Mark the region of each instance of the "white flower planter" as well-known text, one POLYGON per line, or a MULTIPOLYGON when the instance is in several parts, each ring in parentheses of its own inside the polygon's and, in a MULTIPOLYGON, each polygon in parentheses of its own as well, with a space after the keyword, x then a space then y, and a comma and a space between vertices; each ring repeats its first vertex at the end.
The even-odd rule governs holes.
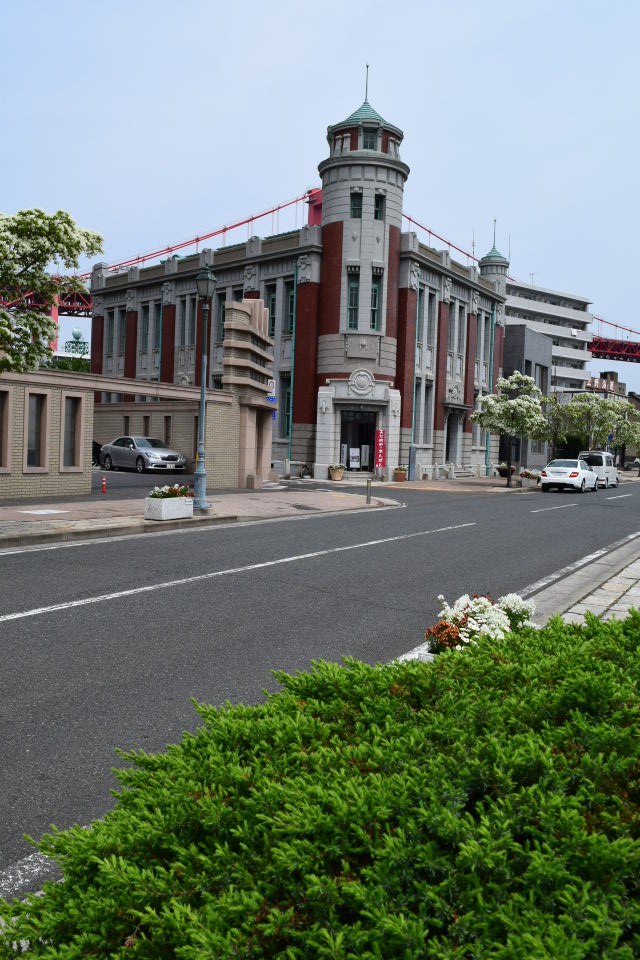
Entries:
POLYGON ((538 482, 535 478, 531 478, 523 477, 521 480, 521 484, 523 488, 534 488, 538 486, 538 482))
POLYGON ((191 497, 169 497, 165 498, 153 497, 146 497, 145 501, 144 518, 150 520, 169 520, 185 518, 189 518, 193 516, 193 507, 194 499, 191 497))

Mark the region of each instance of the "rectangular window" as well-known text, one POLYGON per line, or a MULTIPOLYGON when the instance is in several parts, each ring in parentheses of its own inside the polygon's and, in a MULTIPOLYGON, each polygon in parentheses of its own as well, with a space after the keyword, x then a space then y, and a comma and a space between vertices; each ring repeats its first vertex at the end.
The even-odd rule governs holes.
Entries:
POLYGON ((149 333, 149 321, 150 305, 146 303, 141 307, 142 314, 141 323, 142 321, 141 334, 141 352, 145 353, 148 351, 149 333))
POLYGON ((118 351, 121 355, 125 352, 126 340, 126 312, 123 308, 119 310, 118 335, 118 351))
POLYGON ((265 300, 269 315, 268 324, 268 333, 269 337, 273 338, 275 333, 276 305, 276 285, 268 285, 265 290, 265 300))
POLYGON ((77 396, 65 396, 64 401, 63 457, 62 462, 64 467, 81 467, 81 398, 77 396))
POLYGON ((184 347, 186 342, 186 306, 187 302, 185 297, 178 300, 178 345, 184 347))
POLYGON ((109 310, 107 313, 107 326, 106 349, 106 354, 112 354, 114 347, 115 312, 114 310, 109 310))
POLYGON ((123 434, 128 435, 130 432, 130 415, 123 415, 123 434))
POLYGON ((423 444, 430 444, 432 441, 433 405, 433 385, 430 381, 425 383, 425 394, 423 412, 422 430, 423 444))
POLYGON ((290 422, 291 386, 290 377, 281 377, 280 383, 279 414, 281 429, 280 438, 286 438, 289 436, 290 422))
POLYGON ((458 335, 457 350, 458 355, 464 353, 466 337, 466 308, 464 304, 459 304, 458 317, 458 326, 457 333, 458 335))
POLYGON ((164 415, 164 441, 167 446, 171 446, 171 433, 172 419, 170 415, 164 415))
POLYGON ((382 278, 379 276, 372 277, 371 294, 371 302, 370 329, 377 332, 380 328, 380 311, 381 289, 381 282, 382 278))
POLYGON ((348 298, 347 321, 347 326, 349 330, 358 330, 359 300, 359 276, 350 276, 348 280, 348 298))
POLYGON ((26 464, 27 468, 46 468, 47 448, 47 403, 48 399, 47 394, 27 393, 28 403, 26 464))
POLYGON ((161 345, 161 305, 159 301, 154 303, 153 307, 154 313, 154 319, 153 323, 154 327, 153 332, 153 344, 156 349, 160 349, 161 345))
POLYGON ((490 355, 490 317, 487 315, 485 315, 484 326, 484 338, 483 342, 484 358, 484 362, 488 363, 490 355))
POLYGON ((482 356, 482 344, 483 322, 482 312, 479 309, 477 313, 476 330, 476 344, 475 359, 480 360, 482 356))
POLYGON ((9 440, 10 418, 9 414, 10 398, 10 394, 8 390, 0 390, 0 470, 7 470, 9 467, 9 440))
POLYGON ((448 342, 448 352, 453 353, 455 348, 456 336, 457 304, 452 300, 449 306, 448 342))
POLYGON ((289 335, 292 335, 294 324, 295 300, 295 293, 293 281, 287 281, 285 284, 285 308, 286 312, 284 320, 284 332, 289 335))
POLYGON ((351 218, 354 219, 362 219, 362 194, 358 192, 352 192, 350 196, 351 218))
POLYGON ((224 338, 225 313, 226 311, 226 292, 222 292, 218 294, 218 340, 223 342, 224 338))
POLYGON ((189 301, 188 337, 188 343, 190 346, 194 346, 196 341, 196 330, 197 308, 197 298, 191 297, 189 301))
POLYGON ((367 150, 377 150, 377 140, 378 138, 376 129, 369 129, 365 128, 363 131, 363 149, 367 150))
POLYGON ((428 296, 428 310, 427 325, 426 344, 433 347, 435 343, 436 315, 436 293, 430 292, 428 296))
POLYGON ((374 200, 374 219, 380 221, 384 220, 384 196, 381 194, 376 194, 374 200))
POLYGON ((424 325, 425 305, 426 293, 418 283, 417 294, 417 340, 420 344, 424 342, 424 325))
POLYGON ((147 437, 150 436, 150 415, 143 415, 143 435, 147 437))

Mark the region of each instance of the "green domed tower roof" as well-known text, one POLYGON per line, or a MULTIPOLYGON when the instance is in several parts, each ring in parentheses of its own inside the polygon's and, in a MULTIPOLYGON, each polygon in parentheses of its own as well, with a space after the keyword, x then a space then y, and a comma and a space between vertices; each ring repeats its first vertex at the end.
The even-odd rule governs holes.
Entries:
POLYGON ((494 244, 491 250, 482 258, 480 262, 489 261, 500 261, 508 263, 507 258, 502 255, 497 249, 494 244))
POLYGON ((345 124, 360 123, 369 121, 381 123, 385 123, 384 119, 373 109, 367 99, 365 100, 359 109, 352 114, 339 125, 345 124))

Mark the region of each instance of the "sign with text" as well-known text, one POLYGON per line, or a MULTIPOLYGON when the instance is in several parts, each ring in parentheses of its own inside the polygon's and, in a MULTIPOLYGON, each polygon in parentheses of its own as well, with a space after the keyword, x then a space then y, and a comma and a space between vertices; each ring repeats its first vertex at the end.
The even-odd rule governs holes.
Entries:
POLYGON ((386 467, 386 430, 376 430, 375 437, 375 467, 386 467))

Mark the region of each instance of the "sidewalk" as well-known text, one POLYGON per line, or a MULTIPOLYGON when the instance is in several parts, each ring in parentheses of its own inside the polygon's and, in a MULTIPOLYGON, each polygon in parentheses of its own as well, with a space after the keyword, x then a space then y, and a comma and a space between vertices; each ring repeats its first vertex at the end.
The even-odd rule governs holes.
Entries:
MULTIPOLYGON (((144 498, 117 500, 97 493, 87 499, 51 503, 25 502, 18 505, 0 506, 0 551, 11 548, 67 541, 160 532, 235 522, 245 522, 384 507, 398 507, 404 489, 456 493, 480 493, 538 497, 537 489, 507 488, 504 478, 484 478, 449 480, 373 483, 370 505, 363 493, 350 490, 352 482, 335 482, 330 489, 305 489, 308 481, 299 481, 289 485, 271 484, 259 491, 209 493, 207 500, 212 505, 208 513, 195 511, 194 518, 160 522, 144 520, 144 498)), ((640 535, 631 534, 626 542, 606 551, 600 551, 579 562, 576 568, 563 571, 553 583, 545 583, 529 594, 536 604, 536 622, 543 624, 554 614, 560 613, 571 622, 582 622, 586 609, 602 617, 624 619, 632 606, 640 606, 640 535)), ((621 475, 621 484, 640 482, 636 474, 621 475)))

